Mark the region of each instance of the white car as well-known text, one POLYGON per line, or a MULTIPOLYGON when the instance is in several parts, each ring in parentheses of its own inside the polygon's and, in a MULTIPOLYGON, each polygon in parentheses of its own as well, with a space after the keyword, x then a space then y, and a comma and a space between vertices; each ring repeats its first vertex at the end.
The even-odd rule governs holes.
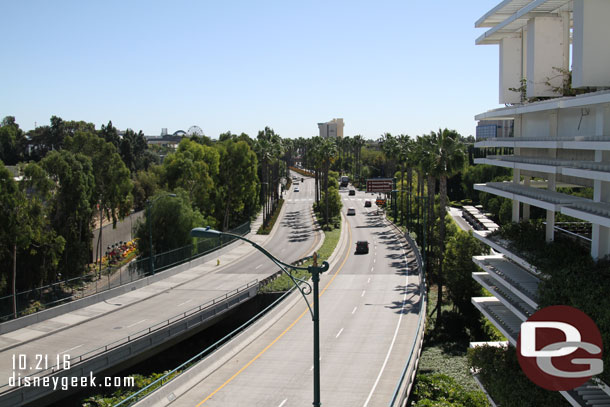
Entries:
POLYGON ((351 207, 349 209, 348 207, 347 214, 348 216, 352 215, 356 215, 355 208, 351 207))
POLYGON ((295 187, 294 190, 294 192, 299 192, 299 187, 295 187))

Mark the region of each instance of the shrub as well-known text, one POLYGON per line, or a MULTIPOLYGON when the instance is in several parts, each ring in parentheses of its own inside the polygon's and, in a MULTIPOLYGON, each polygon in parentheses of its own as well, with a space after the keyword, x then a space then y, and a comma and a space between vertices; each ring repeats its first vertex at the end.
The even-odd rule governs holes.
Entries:
POLYGON ((479 391, 470 391, 466 390, 455 381, 452 377, 442 374, 436 374, 430 375, 426 374, 418 375, 418 379, 413 393, 416 401, 411 405, 414 407, 488 407, 488 402, 484 394, 479 391))
POLYGON ((468 350, 468 359, 470 367, 479 373, 480 378, 487 391, 498 405, 505 406, 535 407, 540 406, 569 406, 566 400, 557 392, 549 391, 537 386, 528 379, 522 371, 518 361, 515 348, 511 346, 507 348, 501 348, 489 346, 482 346, 468 350))

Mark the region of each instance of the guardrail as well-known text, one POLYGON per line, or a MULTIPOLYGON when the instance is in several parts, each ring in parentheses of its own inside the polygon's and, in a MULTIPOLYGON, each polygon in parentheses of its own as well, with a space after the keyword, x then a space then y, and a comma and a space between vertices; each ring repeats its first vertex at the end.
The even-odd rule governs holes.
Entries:
MULTIPOLYGON (((17 317, 33 314, 27 310, 32 300, 39 301, 42 308, 34 312, 39 312, 59 305, 103 292, 144 278, 152 274, 150 268, 150 258, 135 259, 121 267, 109 266, 83 276, 68 279, 44 286, 16 293, 17 317)), ((200 257, 222 248, 236 240, 226 236, 219 240, 210 238, 199 239, 196 245, 190 245, 154 255, 155 272, 159 273, 172 267, 200 257)), ((13 319, 12 308, 13 295, 11 294, 0 297, 0 321, 4 322, 13 319)), ((229 231, 236 234, 244 235, 250 232, 250 223, 247 222, 229 231)))
MULTIPOLYGON (((91 358, 102 354, 118 347, 129 343, 161 329, 214 306, 220 303, 238 295, 248 290, 259 283, 258 278, 243 286, 212 299, 198 306, 196 306, 156 324, 108 344, 82 354, 76 357, 70 357, 70 364, 71 367, 91 358)), ((23 377, 34 377, 48 376, 60 371, 64 371, 65 366, 64 363, 60 363, 23 377)), ((0 393, 5 393, 8 383, 0 386, 0 393)), ((17 388, 21 386, 11 386, 11 388, 17 388)))
POLYGON ((199 361, 206 357, 211 351, 215 350, 230 340, 236 335, 240 333, 246 328, 251 325, 281 301, 295 290, 294 286, 287 291, 264 309, 240 326, 222 338, 199 353, 143 388, 114 405, 113 407, 126 406, 131 406, 145 396, 159 389, 163 386, 169 383, 187 371, 199 361), (178 372, 185 367, 185 370, 178 372))
POLYGON ((401 406, 405 406, 413 384, 422 348, 424 335, 426 315, 427 296, 424 264, 418 247, 407 231, 404 235, 409 245, 414 251, 420 275, 420 307, 416 334, 406 363, 402 371, 401 375, 388 407, 401 406))

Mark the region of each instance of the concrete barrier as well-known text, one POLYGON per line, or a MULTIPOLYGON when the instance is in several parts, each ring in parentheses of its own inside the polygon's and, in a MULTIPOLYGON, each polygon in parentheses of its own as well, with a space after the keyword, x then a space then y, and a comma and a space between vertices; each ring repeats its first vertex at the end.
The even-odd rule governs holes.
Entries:
MULTIPOLYGON (((60 381, 62 377, 87 377, 91 374, 95 375, 152 350, 168 342, 173 341, 197 328, 202 329, 212 324, 224 314, 238 305, 255 297, 258 290, 258 283, 231 296, 222 301, 217 302, 202 310, 172 321, 168 320, 166 325, 162 324, 148 333, 132 339, 128 337, 125 342, 119 341, 102 348, 96 353, 81 361, 72 361, 70 369, 53 372, 49 376, 60 381)), ((9 407, 31 403, 53 393, 53 387, 28 387, 23 386, 13 388, 0 394, 0 407, 9 407)))
MULTIPOLYGON (((177 274, 181 272, 209 261, 216 257, 233 248, 233 245, 241 243, 237 240, 218 250, 150 276, 145 277, 138 280, 73 301, 29 315, 8 321, 0 324, 0 334, 5 334, 54 317, 86 307, 141 288, 177 274)), ((149 296, 139 300, 138 302, 151 297, 149 296)), ((91 319, 99 317, 106 314, 101 314, 91 319)), ((11 347, 1 349, 5 350, 11 347)))

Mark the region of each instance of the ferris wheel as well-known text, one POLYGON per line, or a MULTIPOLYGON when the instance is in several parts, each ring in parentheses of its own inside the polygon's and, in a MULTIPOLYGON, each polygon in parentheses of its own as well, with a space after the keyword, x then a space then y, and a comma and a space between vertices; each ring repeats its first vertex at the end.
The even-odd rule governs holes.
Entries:
POLYGON ((188 129, 187 134, 190 136, 196 135, 197 136, 202 136, 204 135, 203 131, 199 126, 193 125, 188 129))

